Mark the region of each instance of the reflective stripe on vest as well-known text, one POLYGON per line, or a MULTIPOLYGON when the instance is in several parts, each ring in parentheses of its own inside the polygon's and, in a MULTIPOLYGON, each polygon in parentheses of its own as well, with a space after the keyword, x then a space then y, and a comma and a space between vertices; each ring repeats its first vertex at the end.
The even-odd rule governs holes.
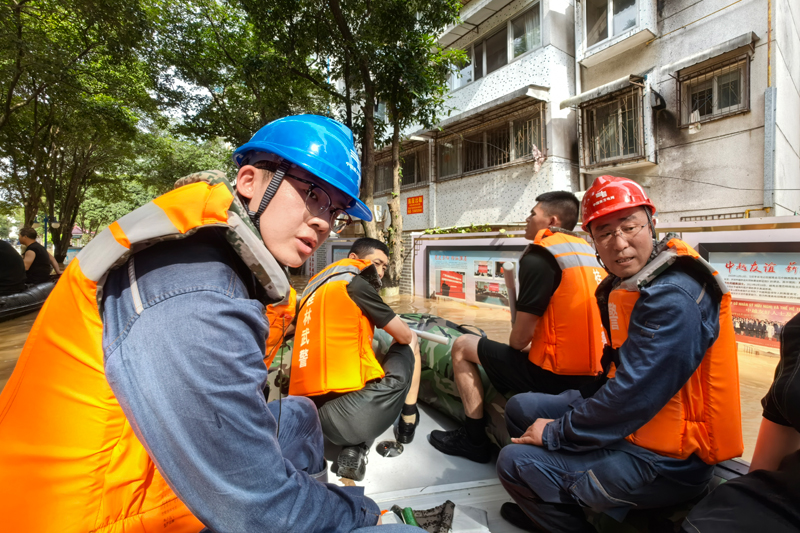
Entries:
MULTIPOLYGON (((608 309, 612 347, 618 349, 628 339, 628 328, 634 307, 640 295, 639 290, 665 271, 680 257, 692 258, 708 273, 710 282, 717 284, 722 294, 719 321, 719 334, 715 342, 707 351, 700 365, 683 387, 652 419, 625 440, 665 456, 684 459, 694 453, 710 465, 742 455, 743 451, 737 353, 732 320, 731 295, 718 273, 687 244, 677 239, 671 239, 667 244, 667 249, 661 253, 634 277, 625 280, 609 294, 608 309)), ((706 287, 700 297, 709 297, 706 293, 712 289, 706 287)))
POLYGON ((68 266, 37 317, 12 376, 0 396, 0 510, 4 530, 31 533, 50 531, 82 533, 196 532, 204 527, 170 489, 133 431, 105 377, 102 341, 103 327, 98 306, 105 274, 114 266, 123 264, 129 256, 152 242, 183 237, 205 226, 225 227, 235 250, 252 269, 254 257, 270 258, 257 266, 277 280, 264 287, 274 295, 286 282, 277 283, 279 275, 285 277, 260 240, 232 209, 233 191, 226 183, 196 183, 171 191, 118 220, 89 243, 68 266))
POLYGON ((347 286, 359 273, 369 266, 370 262, 365 260, 343 259, 329 266, 311 280, 302 295, 298 313, 296 331, 293 349, 289 391, 291 395, 314 396, 332 392, 347 392, 362 389, 367 381, 383 378, 385 374, 372 349, 374 326, 347 293, 347 286))
POLYGON ((602 356, 604 334, 594 294, 598 284, 607 275, 597 262, 594 251, 584 240, 575 234, 554 228, 539 231, 532 245, 524 253, 529 253, 533 246, 541 247, 553 255, 561 269, 561 282, 551 298, 544 315, 537 320, 528 359, 541 368, 560 375, 598 375, 601 371, 600 360, 602 356))
POLYGON ((267 368, 270 367, 282 344, 285 336, 285 332, 292 323, 296 314, 296 305, 297 295, 295 289, 290 287, 289 293, 284 301, 266 306, 266 314, 269 325, 269 332, 266 344, 265 357, 264 361, 267 368))

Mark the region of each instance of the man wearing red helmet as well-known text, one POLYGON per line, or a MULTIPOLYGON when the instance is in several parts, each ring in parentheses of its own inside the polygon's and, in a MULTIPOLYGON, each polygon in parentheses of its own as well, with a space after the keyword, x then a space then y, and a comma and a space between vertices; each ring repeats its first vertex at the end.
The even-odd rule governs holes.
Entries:
POLYGON ((657 243, 653 217, 655 207, 639 184, 624 178, 605 176, 597 178, 582 200, 583 229, 591 234, 598 256, 610 274, 599 286, 596 295, 604 327, 610 342, 603 356, 604 376, 592 386, 554 396, 536 393, 517 395, 507 403, 506 420, 513 444, 502 450, 497 464, 500 480, 517 503, 505 503, 500 514, 517 526, 530 531, 592 532, 594 528, 587 522, 581 507, 587 507, 621 521, 630 509, 666 506, 696 497, 705 491, 716 463, 742 454, 742 445, 737 361, 729 292, 718 274, 687 244, 671 235, 657 243))

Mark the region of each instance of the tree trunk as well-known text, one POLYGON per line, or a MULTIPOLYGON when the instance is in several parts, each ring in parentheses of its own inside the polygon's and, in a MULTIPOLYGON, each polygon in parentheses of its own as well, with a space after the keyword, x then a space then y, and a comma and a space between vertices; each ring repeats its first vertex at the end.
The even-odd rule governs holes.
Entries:
POLYGON ((403 222, 400 207, 401 174, 400 159, 400 128, 399 121, 393 119, 392 146, 392 164, 393 180, 391 198, 387 205, 391 218, 391 223, 389 228, 388 245, 390 252, 387 281, 384 283, 389 287, 395 287, 399 286, 403 265, 404 254, 402 238, 403 222))
MULTIPOLYGON (((365 85, 365 89, 366 95, 364 109, 364 134, 362 142, 363 165, 362 166, 362 194, 361 199, 374 214, 375 165, 374 146, 375 141, 374 116, 374 89, 371 83, 365 85)), ((362 221, 366 236, 371 238, 382 239, 374 217, 372 221, 362 221)))

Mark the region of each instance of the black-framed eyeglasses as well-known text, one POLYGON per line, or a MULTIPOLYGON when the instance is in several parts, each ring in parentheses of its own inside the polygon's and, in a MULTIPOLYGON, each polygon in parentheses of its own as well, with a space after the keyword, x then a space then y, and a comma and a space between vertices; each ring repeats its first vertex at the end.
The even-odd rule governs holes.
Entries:
MULTIPOLYGON (((329 210, 331 214, 329 221, 331 231, 338 234, 342 232, 346 227, 352 223, 352 218, 342 208, 332 208, 332 201, 329 194, 322 188, 318 185, 305 179, 286 173, 284 176, 307 185, 305 201, 305 206, 311 215, 319 217, 329 210)), ((272 165, 260 165, 257 163, 252 166, 274 172, 272 165)))
POLYGON ((594 238, 595 242, 599 245, 604 247, 608 246, 617 235, 621 235, 625 240, 629 242, 638 235, 642 229, 648 226, 648 224, 642 225, 634 225, 624 226, 612 231, 603 233, 594 238))

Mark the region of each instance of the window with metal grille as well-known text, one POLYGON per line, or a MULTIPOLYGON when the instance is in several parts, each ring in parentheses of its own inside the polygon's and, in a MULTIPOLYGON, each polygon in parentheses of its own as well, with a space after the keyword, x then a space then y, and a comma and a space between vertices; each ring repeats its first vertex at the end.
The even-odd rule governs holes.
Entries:
POLYGON ((517 114, 517 119, 496 120, 488 127, 445 138, 437 143, 438 163, 438 178, 448 178, 499 166, 526 158, 542 156, 544 151, 544 124, 543 120, 544 104, 540 103, 523 114, 517 114))
MULTIPOLYGON (((425 145, 419 148, 405 152, 400 154, 401 172, 401 188, 406 188, 424 184, 429 182, 429 163, 428 146, 425 145)), ((393 180, 391 159, 379 161, 376 165, 376 181, 374 194, 384 194, 392 190, 392 184, 393 180)))
POLYGON ((542 115, 541 111, 537 111, 534 115, 514 121, 513 126, 514 144, 513 146, 515 158, 533 155, 536 150, 542 151, 543 147, 542 140, 543 136, 542 119, 542 115))
POLYGON ((585 167, 599 166, 622 161, 644 158, 644 146, 642 116, 642 95, 641 88, 635 87, 618 93, 598 103, 588 105, 582 109, 585 136, 584 163, 585 167))
POLYGON ((375 185, 374 194, 381 194, 392 190, 392 169, 391 160, 378 163, 376 167, 375 185))
POLYGON ((507 124, 503 124, 502 126, 486 132, 487 162, 487 166, 490 167, 508 163, 511 159, 510 133, 510 129, 507 124))
POLYGON ((463 172, 469 172, 481 169, 485 167, 484 154, 484 136, 482 132, 474 135, 464 136, 462 141, 463 151, 463 172))
POLYGON ((427 145, 419 149, 401 155, 401 168, 402 170, 401 183, 402 188, 428 183, 429 179, 428 149, 427 145))
POLYGON ((448 140, 439 142, 437 146, 438 158, 438 175, 443 178, 460 174, 460 163, 459 159, 460 149, 460 140, 457 138, 452 138, 448 140))
POLYGON ((713 120, 722 117, 749 111, 749 60, 747 55, 714 66, 679 77, 679 95, 681 127, 686 127, 692 124, 713 120))

